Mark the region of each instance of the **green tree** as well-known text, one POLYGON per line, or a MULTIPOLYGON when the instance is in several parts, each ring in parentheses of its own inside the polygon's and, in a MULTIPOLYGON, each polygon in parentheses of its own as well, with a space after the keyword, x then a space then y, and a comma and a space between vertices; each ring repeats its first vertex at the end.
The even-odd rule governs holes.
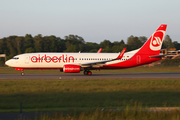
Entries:
POLYGON ((34 37, 34 41, 35 51, 38 52, 43 52, 44 48, 42 47, 44 47, 43 42, 43 38, 41 34, 38 34, 38 35, 34 37))
POLYGON ((24 37, 16 37, 15 39, 16 43, 17 47, 16 45, 17 53, 18 54, 24 53, 24 51, 25 47, 23 45, 24 41, 24 37), (23 50, 23 48, 24 48, 24 49, 23 50))
POLYGON ((58 48, 57 52, 62 52, 66 50, 67 49, 66 46, 66 41, 62 39, 58 38, 57 39, 58 42, 57 43, 58 48))
POLYGON ((141 41, 141 46, 147 41, 147 37, 143 36, 141 36, 137 38, 141 41))
POLYGON ((50 47, 52 43, 49 38, 50 37, 46 36, 44 37, 43 38, 43 51, 46 52, 50 52, 50 50, 51 52, 50 47))
POLYGON ((128 36, 127 43, 127 44, 129 48, 129 50, 132 50, 140 48, 142 46, 142 42, 140 41, 138 37, 134 37, 132 34, 129 38, 128 36))
POLYGON ((123 40, 119 41, 121 42, 115 41, 114 40, 113 45, 111 49, 111 52, 115 52, 115 53, 119 52, 123 49, 122 46, 125 47, 124 45, 125 45, 123 40))
POLYGON ((174 40, 173 45, 176 49, 176 50, 180 50, 180 42, 179 44, 176 40, 175 42, 174 40))
POLYGON ((15 40, 17 36, 11 36, 9 37, 8 37, 6 41, 7 47, 9 52, 7 53, 9 53, 8 56, 12 57, 17 54, 17 49, 16 48, 17 44, 15 40))
MULTIPOLYGON (((65 40, 66 40, 66 42, 69 42, 68 44, 70 43, 70 44, 72 44, 76 46, 76 49, 78 48, 78 51, 83 51, 84 50, 84 44, 85 44, 85 42, 83 38, 77 35, 69 35, 69 36, 65 36, 65 40)), ((69 51, 70 48, 67 47, 67 45, 66 45, 66 51, 69 51), (68 49, 68 50, 67 50, 68 49)), ((71 46, 71 47, 73 47, 71 46)), ((75 49, 75 48, 74 48, 75 49)), ((77 51, 77 50, 76 50, 77 51)))
POLYGON ((97 52, 100 48, 99 44, 91 42, 86 42, 85 47, 85 51, 88 52, 97 52))
POLYGON ((3 45, 3 41, 4 40, 0 39, 0 54, 4 53, 3 52, 3 48, 2 50, 3 45))
POLYGON ((67 48, 65 52, 78 52, 77 47, 76 45, 70 44, 68 48, 67 48))
POLYGON ((81 43, 85 44, 85 42, 83 38, 77 35, 74 35, 70 34, 69 36, 65 36, 65 40, 69 40, 76 41, 77 43, 77 41, 81 43))
POLYGON ((125 44, 124 40, 121 40, 120 42, 121 46, 123 44, 125 44))
POLYGON ((26 47, 25 53, 33 53, 34 51, 35 50, 31 47, 27 48, 26 47))
POLYGON ((100 43, 100 47, 102 48, 102 52, 111 52, 112 43, 108 40, 104 40, 104 41, 100 43))
POLYGON ((58 38, 57 40, 56 36, 52 35, 50 37, 49 35, 50 45, 50 51, 53 52, 57 52, 58 50, 58 38))
POLYGON ((26 34, 24 38, 23 45, 23 49, 22 49, 24 53, 26 49, 26 48, 30 48, 30 47, 34 49, 34 41, 32 36, 30 35, 32 34, 26 34))
POLYGON ((167 49, 174 48, 174 46, 171 39, 169 35, 166 35, 164 41, 164 45, 167 49))

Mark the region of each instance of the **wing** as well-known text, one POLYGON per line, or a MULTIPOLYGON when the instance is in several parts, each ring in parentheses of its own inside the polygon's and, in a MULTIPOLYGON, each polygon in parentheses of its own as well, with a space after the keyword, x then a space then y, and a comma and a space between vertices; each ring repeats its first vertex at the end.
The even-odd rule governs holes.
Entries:
POLYGON ((108 62, 118 60, 122 58, 126 50, 126 48, 124 48, 120 54, 119 54, 117 58, 108 60, 100 61, 91 62, 85 63, 80 64, 81 67, 98 67, 103 65, 108 62))

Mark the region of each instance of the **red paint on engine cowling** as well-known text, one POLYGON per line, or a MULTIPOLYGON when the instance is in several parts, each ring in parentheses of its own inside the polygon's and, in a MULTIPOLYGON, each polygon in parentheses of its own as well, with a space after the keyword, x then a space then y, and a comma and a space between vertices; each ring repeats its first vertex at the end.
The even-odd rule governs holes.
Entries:
POLYGON ((68 73, 79 73, 80 71, 80 66, 78 65, 64 65, 63 68, 63 72, 68 73))

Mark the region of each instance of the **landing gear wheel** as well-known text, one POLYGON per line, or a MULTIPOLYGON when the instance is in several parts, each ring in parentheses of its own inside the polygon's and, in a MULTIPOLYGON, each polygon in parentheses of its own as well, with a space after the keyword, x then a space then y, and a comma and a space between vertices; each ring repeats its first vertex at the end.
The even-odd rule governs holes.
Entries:
POLYGON ((87 75, 88 73, 89 72, 85 70, 84 73, 84 75, 87 75))
POLYGON ((92 75, 92 72, 90 71, 88 71, 88 75, 92 75))
POLYGON ((88 70, 85 70, 84 73, 84 75, 92 75, 92 72, 88 70))
POLYGON ((24 76, 24 72, 22 72, 21 75, 24 76))

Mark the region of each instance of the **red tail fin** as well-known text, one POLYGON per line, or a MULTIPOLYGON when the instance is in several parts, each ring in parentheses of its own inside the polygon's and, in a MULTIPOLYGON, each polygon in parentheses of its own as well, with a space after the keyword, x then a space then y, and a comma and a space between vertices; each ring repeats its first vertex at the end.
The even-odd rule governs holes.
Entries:
POLYGON ((163 40, 165 33, 167 25, 163 24, 161 25, 160 26, 148 40, 141 48, 137 53, 138 54, 144 54, 155 55, 159 55, 163 41, 163 40))
POLYGON ((102 48, 100 48, 97 53, 101 53, 102 48))

